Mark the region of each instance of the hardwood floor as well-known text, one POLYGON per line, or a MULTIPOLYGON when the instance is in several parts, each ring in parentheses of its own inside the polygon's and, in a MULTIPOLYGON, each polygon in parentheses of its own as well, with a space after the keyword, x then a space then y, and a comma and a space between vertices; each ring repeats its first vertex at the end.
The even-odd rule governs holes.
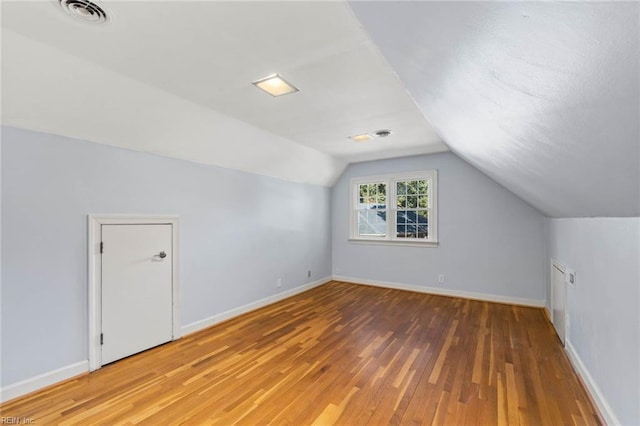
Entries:
POLYGON ((30 417, 36 424, 139 424, 158 425, 191 424, 314 424, 377 425, 388 424, 513 425, 592 425, 601 423, 541 309, 498 304, 334 282, 105 367, 97 371, 2 405, 2 416, 30 417))

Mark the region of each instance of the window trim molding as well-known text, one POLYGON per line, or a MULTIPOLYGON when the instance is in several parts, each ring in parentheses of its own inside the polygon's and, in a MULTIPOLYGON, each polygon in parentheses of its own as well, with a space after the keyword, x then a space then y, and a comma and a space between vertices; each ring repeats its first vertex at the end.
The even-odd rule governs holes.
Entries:
POLYGON ((438 238, 438 174, 436 169, 366 176, 358 176, 350 178, 349 195, 349 233, 348 242, 358 244, 390 245, 420 247, 437 247, 439 243, 438 238), (395 236, 397 203, 396 185, 397 181, 426 178, 430 180, 429 191, 430 210, 429 219, 429 239, 421 239, 399 238, 395 236), (354 189, 356 185, 367 183, 379 183, 384 181, 387 185, 387 235, 383 237, 361 237, 357 235, 357 209, 356 209, 358 194, 354 189), (433 228, 430 227, 433 222, 433 228))

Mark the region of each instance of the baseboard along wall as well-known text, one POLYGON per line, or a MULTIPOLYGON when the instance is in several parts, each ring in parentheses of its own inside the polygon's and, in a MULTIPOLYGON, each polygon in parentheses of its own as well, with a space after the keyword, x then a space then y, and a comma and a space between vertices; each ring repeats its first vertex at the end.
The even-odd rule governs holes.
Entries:
POLYGON ((547 306, 544 307, 544 312, 546 317, 549 322, 552 322, 551 312, 549 307, 547 306))
MULTIPOLYGON (((89 360, 85 360, 6 386, 0 389, 0 403, 8 401, 42 389, 49 386, 68 380, 79 375, 84 374, 89 372, 89 360)), ((201 330, 221 322, 279 301, 321 285, 331 281, 332 277, 329 276, 319 280, 299 286, 294 288, 257 301, 213 316, 187 325, 181 328, 182 336, 201 330)))
POLYGON ((620 425, 620 423, 608 402, 602 393, 580 357, 568 338, 567 339, 565 345, 565 351, 577 374, 587 389, 587 390, 600 413, 607 425, 620 425))
POLYGON ((230 310, 189 324, 182 327, 182 336, 193 333, 212 326, 219 323, 246 313, 263 307, 319 286, 331 281, 332 277, 329 276, 313 282, 305 284, 283 292, 274 295, 230 310))
MULTIPOLYGON (((382 281, 361 279, 336 275, 318 280, 233 309, 181 327, 182 336, 196 332, 235 317, 271 304, 327 283, 333 280, 362 285, 366 285, 431 294, 464 298, 492 302, 505 303, 544 308, 546 314, 550 319, 550 314, 544 300, 511 297, 440 288, 411 285, 382 281)), ((87 359, 13 384, 0 389, 0 402, 5 402, 72 378, 89 372, 89 363, 87 359)), ((566 346, 566 352, 577 373, 585 384, 587 389, 607 423, 613 425, 619 423, 615 415, 571 343, 567 339, 566 346)))
POLYGON ((5 402, 10 400, 36 391, 55 384, 89 372, 89 364, 88 360, 84 360, 31 378, 3 387, 0 391, 0 402, 5 402))
MULTIPOLYGON (((501 303, 505 303, 535 307, 544 308, 544 312, 550 323, 551 321, 551 313, 544 300, 531 299, 502 296, 431 287, 364 279, 334 275, 333 280, 362 285, 367 285, 432 294, 501 303)), ((616 425, 621 424, 618 420, 607 401, 569 340, 567 338, 565 349, 569 359, 576 372, 584 384, 593 401, 596 405, 607 425, 616 425)))
POLYGON ((540 308, 545 306, 545 300, 522 298, 479 293, 436 287, 422 286, 399 283, 358 278, 334 275, 333 280, 363 285, 368 285, 386 288, 411 291, 430 294, 455 297, 499 303, 505 303, 524 306, 538 307, 540 308))

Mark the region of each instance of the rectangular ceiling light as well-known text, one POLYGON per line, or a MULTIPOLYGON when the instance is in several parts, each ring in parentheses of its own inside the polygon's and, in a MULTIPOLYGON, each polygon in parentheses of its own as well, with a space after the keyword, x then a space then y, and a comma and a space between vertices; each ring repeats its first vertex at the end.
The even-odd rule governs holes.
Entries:
POLYGON ((359 134, 361 135, 350 136, 349 138, 355 142, 361 142, 370 140, 373 138, 368 134, 359 134))
POLYGON ((275 97, 297 92, 300 90, 286 81, 280 76, 277 74, 275 74, 253 82, 252 84, 271 95, 275 97))

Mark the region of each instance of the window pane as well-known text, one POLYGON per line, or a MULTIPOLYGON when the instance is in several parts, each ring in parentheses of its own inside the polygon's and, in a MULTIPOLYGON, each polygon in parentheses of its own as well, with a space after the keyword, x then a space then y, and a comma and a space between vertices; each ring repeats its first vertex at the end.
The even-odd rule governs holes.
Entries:
POLYGON ((418 214, 418 223, 421 224, 427 224, 428 222, 428 212, 426 211, 419 211, 418 214))
POLYGON ((407 225, 406 233, 405 234, 405 238, 417 238, 417 229, 415 224, 413 225, 407 225))
POLYGON ((417 238, 429 238, 428 225, 428 211, 418 211, 417 217, 418 221, 417 230, 417 238))
POLYGON ((407 186, 407 194, 410 195, 414 195, 418 193, 417 181, 408 181, 406 182, 407 186))
POLYGON ((400 225, 405 224, 407 220, 406 211, 402 210, 400 210, 396 212, 396 221, 398 225, 400 225))
POLYGON ((368 196, 368 185, 364 184, 360 184, 362 185, 359 185, 359 200, 360 206, 357 207, 359 208, 366 208, 368 204, 369 201, 368 196))
POLYGON ((358 186, 359 192, 359 199, 358 197, 359 204, 358 208, 375 208, 382 209, 386 208, 386 204, 387 200, 386 195, 386 183, 373 183, 371 184, 361 184, 358 186))
POLYGON ((385 208, 387 199, 386 196, 386 184, 382 183, 378 183, 380 184, 377 184, 377 198, 376 202, 380 207, 378 208, 385 208))
POLYGON ((367 177, 354 185, 351 191, 357 191, 355 203, 355 222, 350 234, 355 237, 388 239, 428 240, 436 235, 428 235, 436 232, 437 224, 429 220, 429 212, 436 208, 437 200, 430 197, 430 192, 436 189, 437 180, 435 171, 427 171, 423 173, 416 172, 413 178, 409 178, 389 176, 367 177), (386 217, 388 207, 392 209, 394 229, 389 229, 390 223, 386 217), (394 188, 387 187, 390 180, 394 188), (431 224, 433 232, 428 232, 431 224), (360 183, 366 178, 366 183, 360 183))
POLYGON ((397 238, 406 238, 410 236, 412 225, 411 225, 414 221, 412 218, 415 212, 411 211, 403 210, 398 210, 396 213, 397 228, 396 233, 397 238))
POLYGON ((362 185, 359 185, 359 193, 361 197, 365 197, 365 199, 368 195, 368 185, 364 184, 360 184, 362 185))
POLYGON ((396 211, 396 223, 399 225, 406 225, 417 222, 416 221, 416 212, 411 210, 400 210, 396 211))
POLYGON ((397 231, 396 236, 399 238, 428 238, 428 211, 422 210, 397 210, 396 215, 397 231))
POLYGON ((377 193, 377 185, 375 184, 369 184, 368 187, 368 191, 370 196, 374 198, 377 193))
POLYGON ((377 209, 358 210, 358 236, 386 236, 386 211, 377 209))
POLYGON ((418 190, 419 194, 425 195, 428 194, 428 180, 421 180, 419 181, 418 182, 418 190))
POLYGON ((406 182, 398 182, 397 185, 397 194, 400 195, 405 195, 407 190, 406 186, 406 182))

